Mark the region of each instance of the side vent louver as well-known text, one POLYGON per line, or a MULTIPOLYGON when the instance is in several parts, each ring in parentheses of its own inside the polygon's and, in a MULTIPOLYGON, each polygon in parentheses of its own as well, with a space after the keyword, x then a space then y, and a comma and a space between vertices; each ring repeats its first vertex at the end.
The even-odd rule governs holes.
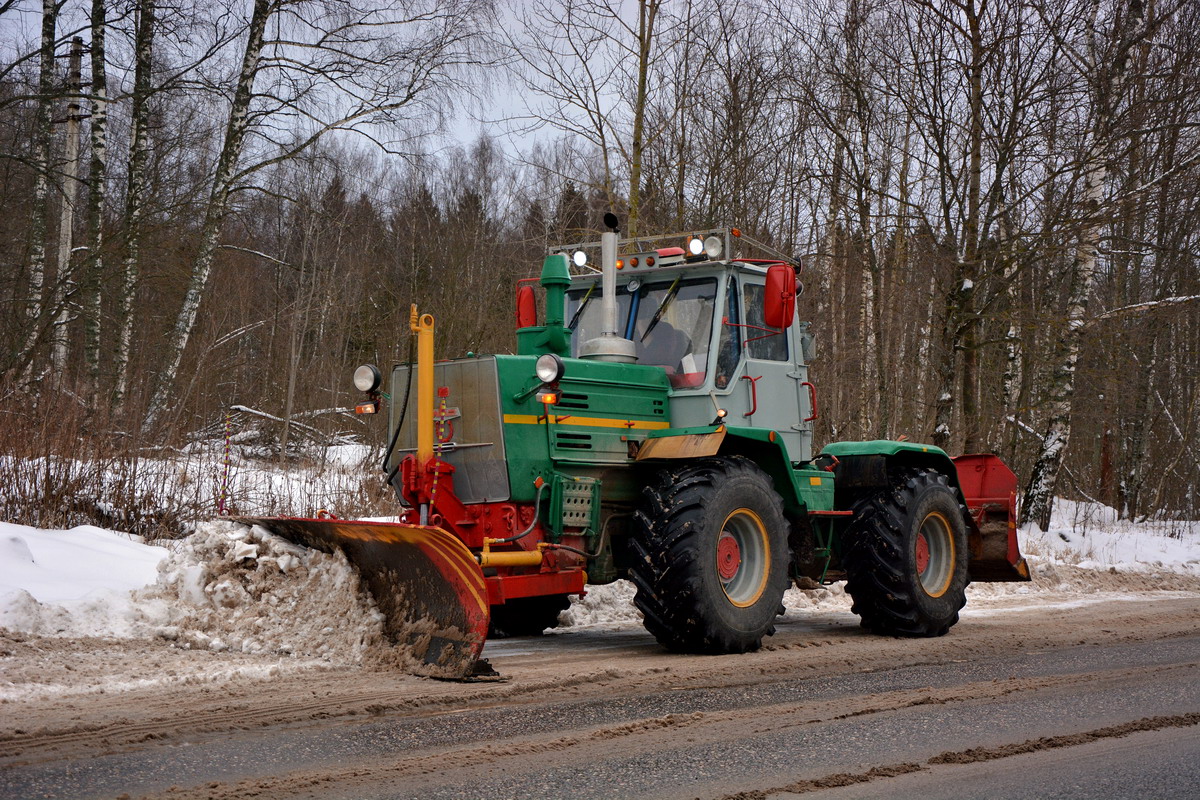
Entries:
POLYGON ((592 449, 592 435, 586 434, 563 432, 557 432, 555 438, 555 443, 558 448, 564 449, 587 450, 592 449))
POLYGON ((564 392, 556 406, 564 408, 568 408, 576 410, 589 410, 590 404, 588 395, 582 394, 568 393, 564 392))

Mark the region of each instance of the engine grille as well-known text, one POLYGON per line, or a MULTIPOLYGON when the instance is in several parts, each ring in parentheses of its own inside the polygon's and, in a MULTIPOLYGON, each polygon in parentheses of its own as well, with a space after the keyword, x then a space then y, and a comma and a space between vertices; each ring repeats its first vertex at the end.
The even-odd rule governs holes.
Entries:
MULTIPOLYGON (((511 497, 504 445, 496 360, 492 356, 436 363, 435 368, 435 389, 447 388, 449 393, 444 400, 445 412, 443 416, 441 396, 435 399, 435 421, 442 417, 442 425, 435 425, 435 446, 440 446, 440 457, 455 467, 454 480, 455 493, 465 503, 506 501, 511 497)), ((416 450, 416 377, 415 373, 399 437, 389 463, 391 470, 404 456, 416 450)), ((410 365, 398 365, 392 369, 389 430, 394 431, 399 418, 399 404, 404 399, 410 365)))

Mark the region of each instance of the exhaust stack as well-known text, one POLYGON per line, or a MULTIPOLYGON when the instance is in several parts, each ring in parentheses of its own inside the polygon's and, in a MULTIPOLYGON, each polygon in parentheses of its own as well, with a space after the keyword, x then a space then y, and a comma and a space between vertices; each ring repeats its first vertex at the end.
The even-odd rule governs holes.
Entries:
POLYGON ((618 242, 617 217, 610 212, 605 215, 604 224, 611 229, 601 234, 602 304, 602 326, 601 335, 582 344, 579 358, 626 363, 637 362, 636 343, 619 335, 618 305, 616 293, 616 266, 618 242))

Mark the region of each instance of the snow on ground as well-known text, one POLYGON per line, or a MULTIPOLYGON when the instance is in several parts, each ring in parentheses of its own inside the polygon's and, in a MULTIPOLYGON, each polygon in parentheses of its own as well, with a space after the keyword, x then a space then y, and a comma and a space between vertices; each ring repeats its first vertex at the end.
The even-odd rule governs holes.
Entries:
MULTIPOLYGON (((198 524, 191 536, 158 547, 114 531, 84 526, 62 532, 0 523, 0 627, 23 634, 60 637, 116 637, 153 640, 165 645, 217 654, 272 657, 278 663, 361 664, 382 641, 382 616, 343 557, 300 548, 261 529, 220 521, 198 524)), ((1149 590, 1195 593, 1200 585, 1200 522, 1122 522, 1110 508, 1059 500, 1049 532, 1025 528, 1019 536, 1033 575, 1033 582, 971 585, 966 614, 988 614, 999 608, 1043 609, 1109 599, 1133 599, 1149 590)), ((641 617, 633 605, 633 584, 620 580, 608 586, 592 587, 562 615, 560 632, 584 629, 640 629, 641 617)), ((849 611, 851 601, 842 584, 787 590, 785 621, 817 611, 849 611)))
POLYGON ((47 635, 136 635, 136 612, 131 592, 155 582, 158 564, 167 556, 167 548, 145 544, 135 537, 85 525, 68 530, 45 530, 0 522, 0 627, 47 635))
POLYGON ((1058 564, 1072 564, 1083 569, 1130 571, 1139 572, 1162 570, 1200 576, 1200 523, 1184 521, 1151 521, 1136 523, 1118 519, 1116 510, 1102 505, 1058 499, 1055 504, 1049 531, 1043 532, 1034 525, 1020 530, 1019 539, 1023 549, 1058 564))
POLYGON ((58 495, 72 497, 73 521, 101 521, 108 527, 160 536, 178 521, 218 515, 223 497, 225 514, 253 516, 277 515, 313 516, 319 508, 344 517, 390 508, 391 500, 374 477, 378 472, 378 450, 361 444, 345 444, 309 449, 305 458, 281 463, 260 447, 241 444, 233 436, 227 454, 222 440, 194 441, 179 450, 131 459, 101 461, 54 457, 18 459, 0 454, 0 519, 41 507, 49 485, 58 495))

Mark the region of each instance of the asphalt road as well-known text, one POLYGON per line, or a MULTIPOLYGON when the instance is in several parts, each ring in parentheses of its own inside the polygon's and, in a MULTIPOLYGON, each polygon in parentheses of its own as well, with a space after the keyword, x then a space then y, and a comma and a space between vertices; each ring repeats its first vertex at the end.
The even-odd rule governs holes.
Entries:
POLYGON ((617 679, 576 694, 547 691, 530 700, 488 702, 486 695, 415 711, 383 711, 372 717, 313 719, 246 730, 197 731, 168 741, 0 762, 0 798, 156 796, 185 797, 504 798, 784 798, 803 794, 844 798, 913 796, 967 798, 1200 797, 1200 633, 1194 630, 1158 640, 975 653, 969 658, 931 657, 931 663, 858 670, 844 664, 837 675, 807 678, 777 665, 764 672, 750 655, 744 675, 706 680, 694 668, 670 686, 671 664, 703 665, 704 661, 671 662, 641 633, 510 640, 488 649, 500 671, 526 658, 576 665, 579 658, 658 659, 666 679, 650 687, 617 679))
MULTIPOLYGON (((1104 738, 1087 744, 1038 751, 1000 759, 963 765, 937 766, 922 771, 819 793, 825 800, 865 800, 877 798, 920 797, 924 800, 1015 800, 1035 797, 1041 800, 1092 800, 1096 798, 1155 798, 1159 800, 1193 800, 1200 795, 1200 739, 1194 726, 1134 733, 1121 737, 1104 738)), ((786 800, 814 795, 783 792, 769 794, 770 800, 786 800)))

